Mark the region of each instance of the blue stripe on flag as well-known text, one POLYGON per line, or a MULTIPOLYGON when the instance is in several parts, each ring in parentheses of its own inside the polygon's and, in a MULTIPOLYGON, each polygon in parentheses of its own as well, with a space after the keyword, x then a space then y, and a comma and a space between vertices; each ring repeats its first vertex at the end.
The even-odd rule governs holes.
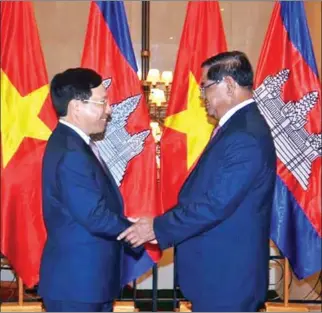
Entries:
POLYGON ((271 238, 277 246, 282 252, 285 257, 289 259, 292 269, 299 279, 307 277, 321 270, 321 239, 318 234, 293 196, 279 176, 277 176, 276 182, 272 217, 271 222, 271 238))
POLYGON ((122 286, 124 286, 143 275, 143 274, 147 272, 147 270, 153 267, 154 263, 153 261, 146 251, 145 251, 138 261, 135 257, 127 255, 125 252, 124 256, 122 270, 122 275, 121 282, 122 286))
POLYGON ((300 53, 305 61, 310 67, 318 78, 318 72, 313 50, 311 39, 307 22, 304 5, 302 1, 280 1, 281 10, 281 14, 282 20, 287 31, 290 39, 296 48, 300 53))
POLYGON ((127 19, 124 5, 123 1, 95 1, 102 13, 105 20, 108 25, 111 32, 122 54, 136 73, 138 70, 136 60, 132 44, 127 19))

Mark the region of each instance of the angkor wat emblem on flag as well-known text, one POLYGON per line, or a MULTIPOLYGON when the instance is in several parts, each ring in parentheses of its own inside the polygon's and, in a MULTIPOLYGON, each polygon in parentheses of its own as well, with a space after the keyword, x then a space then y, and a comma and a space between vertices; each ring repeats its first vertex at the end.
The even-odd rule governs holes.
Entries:
POLYGON ((294 176, 304 190, 307 190, 312 166, 312 162, 322 154, 322 134, 314 134, 308 133, 304 127, 307 122, 307 115, 317 102, 319 96, 317 91, 309 92, 296 102, 291 101, 285 104, 281 97, 281 88, 287 82, 290 71, 289 69, 284 69, 273 76, 268 76, 258 88, 254 91, 254 98, 258 104, 259 109, 265 118, 271 129, 278 158, 294 176))
MULTIPOLYGON (((129 161, 139 154, 143 151, 145 141, 150 133, 150 130, 146 130, 130 135, 125 128, 129 115, 135 110, 141 99, 141 94, 128 98, 112 106, 112 118, 108 125, 102 140, 97 141, 98 148, 102 157, 114 178, 118 186, 120 186, 126 170, 129 161)), ((103 81, 104 88, 108 88, 111 83, 111 79, 107 79, 103 81)))

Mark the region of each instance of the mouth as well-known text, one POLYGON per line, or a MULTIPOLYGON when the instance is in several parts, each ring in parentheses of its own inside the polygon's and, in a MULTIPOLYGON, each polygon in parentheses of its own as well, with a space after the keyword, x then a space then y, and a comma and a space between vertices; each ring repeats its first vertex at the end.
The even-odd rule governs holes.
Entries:
POLYGON ((107 116, 103 118, 101 118, 101 121, 108 122, 112 119, 111 116, 107 116))

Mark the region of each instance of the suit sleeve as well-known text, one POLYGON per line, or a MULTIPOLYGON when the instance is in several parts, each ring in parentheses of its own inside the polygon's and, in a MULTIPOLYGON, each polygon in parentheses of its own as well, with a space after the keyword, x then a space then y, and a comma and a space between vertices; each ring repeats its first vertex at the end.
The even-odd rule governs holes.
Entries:
POLYGON ((159 245, 162 250, 175 245, 189 238, 200 234, 215 227, 233 214, 253 184, 261 170, 263 161, 260 148, 254 138, 247 134, 242 133, 224 140, 226 140, 224 147, 224 156, 221 162, 216 163, 210 168, 205 168, 200 171, 194 184, 198 184, 198 179, 203 180, 202 174, 207 170, 207 178, 210 170, 212 178, 208 188, 204 191, 203 196, 190 203, 183 205, 179 204, 165 214, 154 219, 154 229, 159 245))
POLYGON ((114 237, 131 225, 131 224, 126 218, 111 211, 108 200, 103 194, 95 180, 93 169, 90 159, 86 156, 76 151, 69 151, 60 162, 58 169, 57 177, 58 183, 62 197, 62 201, 66 208, 75 219, 81 225, 94 235, 106 237, 114 237))

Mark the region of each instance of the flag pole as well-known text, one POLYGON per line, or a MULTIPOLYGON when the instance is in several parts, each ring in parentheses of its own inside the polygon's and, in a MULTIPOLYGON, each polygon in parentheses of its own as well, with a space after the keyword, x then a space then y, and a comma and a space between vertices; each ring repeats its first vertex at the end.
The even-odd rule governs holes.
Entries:
POLYGON ((43 307, 41 302, 40 301, 30 302, 24 302, 24 286, 23 281, 19 276, 18 279, 18 301, 16 302, 5 302, 1 303, 0 307, 0 311, 3 312, 44 312, 43 307))
POLYGON ((150 59, 150 5, 149 1, 142 1, 142 22, 141 20, 142 25, 141 40, 142 38, 141 45, 141 69, 142 79, 141 77, 142 86, 146 103, 149 110, 149 98, 150 90, 149 85, 146 81, 149 69, 150 59))
POLYGON ((284 296, 284 307, 288 307, 289 305, 289 291, 290 273, 290 267, 288 258, 285 257, 284 260, 284 296))
MULTIPOLYGON (((149 99, 150 89, 149 85, 146 81, 148 74, 150 66, 150 1, 142 1, 142 40, 141 63, 141 68, 143 87, 144 95, 149 109, 149 99)), ((158 289, 157 291, 158 281, 158 268, 157 264, 154 264, 152 270, 152 312, 157 312, 158 289)))
POLYGON ((284 294, 284 299, 283 303, 266 302, 265 305, 265 310, 263 311, 270 312, 309 312, 309 308, 305 305, 296 303, 289 304, 289 294, 290 296, 289 287, 292 273, 291 271, 290 264, 288 258, 284 257, 284 284, 283 288, 284 294))
POLYGON ((18 281, 18 305, 21 306, 23 305, 24 295, 23 297, 24 291, 23 282, 21 278, 19 276, 18 281))
POLYGON ((150 57, 150 2, 148 1, 142 1, 142 34, 141 40, 142 38, 141 62, 141 66, 142 80, 145 81, 147 77, 149 69, 150 57))

